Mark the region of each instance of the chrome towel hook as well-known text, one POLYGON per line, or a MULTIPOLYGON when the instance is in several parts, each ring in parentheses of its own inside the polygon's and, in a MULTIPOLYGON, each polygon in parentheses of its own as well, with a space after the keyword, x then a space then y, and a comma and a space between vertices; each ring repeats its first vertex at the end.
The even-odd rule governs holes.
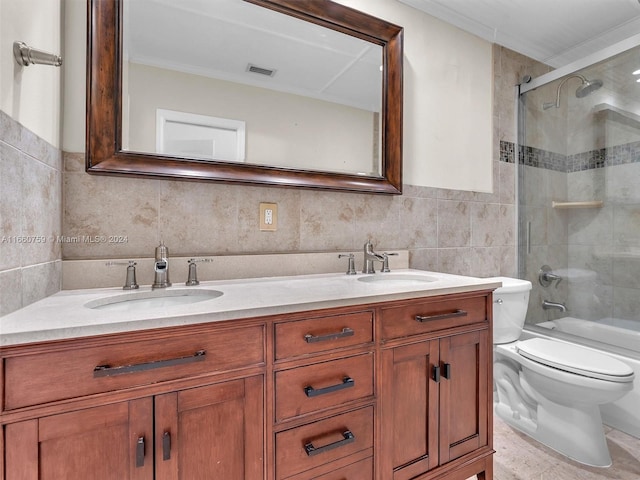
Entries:
POLYGON ((13 45, 13 50, 14 56, 18 64, 22 66, 28 66, 32 64, 37 64, 58 66, 62 66, 62 58, 61 56, 35 49, 20 41, 16 41, 13 45))

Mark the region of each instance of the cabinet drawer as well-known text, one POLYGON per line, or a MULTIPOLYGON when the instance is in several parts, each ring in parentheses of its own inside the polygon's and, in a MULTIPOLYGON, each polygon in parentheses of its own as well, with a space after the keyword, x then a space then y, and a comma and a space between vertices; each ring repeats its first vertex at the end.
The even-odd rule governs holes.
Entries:
POLYGON ((350 455, 373 446, 373 407, 367 407, 325 419, 276 434, 276 478, 280 480, 350 455))
POLYGON ((365 354, 277 372, 275 376, 276 408, 276 421, 281 421, 302 414, 342 404, 346 402, 373 395, 373 354, 365 354))
POLYGON ((9 410, 54 401, 191 376, 228 370, 264 363, 264 325, 257 325, 193 334, 155 336, 146 340, 115 342, 96 346, 94 342, 83 348, 81 343, 74 347, 31 355, 5 358, 5 409, 9 410))
POLYGON ((316 353, 338 348, 368 343, 373 341, 373 312, 359 312, 355 313, 308 319, 285 323, 279 323, 275 325, 275 358, 280 359, 316 353))
POLYGON ((373 458, 371 457, 334 470, 328 473, 322 474, 307 473, 295 477, 295 480, 373 480, 373 458))
POLYGON ((403 337, 458 326, 487 321, 486 296, 474 296, 476 297, 453 298, 426 300, 402 306, 383 308, 381 313, 382 325, 382 338, 387 339, 403 337))

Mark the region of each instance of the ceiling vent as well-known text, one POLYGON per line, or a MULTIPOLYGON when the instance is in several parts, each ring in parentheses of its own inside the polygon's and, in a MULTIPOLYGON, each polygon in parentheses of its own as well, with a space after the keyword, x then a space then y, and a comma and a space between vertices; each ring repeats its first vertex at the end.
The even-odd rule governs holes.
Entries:
POLYGON ((276 71, 275 69, 271 69, 257 66, 252 64, 248 64, 247 69, 248 72, 254 73, 266 76, 272 77, 275 75, 276 71))

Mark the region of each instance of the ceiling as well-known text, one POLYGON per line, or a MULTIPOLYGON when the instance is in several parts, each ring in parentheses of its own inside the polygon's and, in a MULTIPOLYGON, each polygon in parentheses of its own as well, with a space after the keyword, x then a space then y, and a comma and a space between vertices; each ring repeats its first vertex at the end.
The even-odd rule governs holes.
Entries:
POLYGON ((640 0, 398 0, 493 43, 501 45, 556 68, 563 66, 630 37, 640 32, 640 0))
POLYGON ((124 56, 131 62, 314 98, 376 112, 381 110, 382 66, 382 47, 358 38, 325 28, 245 2, 234 0, 136 0, 125 3, 124 20, 124 56))

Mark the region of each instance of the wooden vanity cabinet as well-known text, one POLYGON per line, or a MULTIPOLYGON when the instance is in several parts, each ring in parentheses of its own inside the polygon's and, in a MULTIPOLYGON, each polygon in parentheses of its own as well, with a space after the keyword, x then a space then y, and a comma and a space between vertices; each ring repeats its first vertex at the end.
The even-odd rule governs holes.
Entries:
POLYGON ((202 478, 240 480, 464 480, 477 474, 480 480, 492 480, 491 349, 491 292, 484 291, 292 313, 260 318, 226 321, 3 348, 0 384, 4 454, 0 459, 0 480, 69 480, 90 478, 104 480, 194 480, 202 478))
POLYGON ((381 328, 386 337, 381 340, 381 389, 379 401, 381 431, 379 451, 390 453, 379 457, 379 479, 398 480, 442 478, 465 479, 475 474, 482 480, 492 479, 492 417, 491 412, 492 378, 491 373, 490 296, 456 296, 397 305, 380 310, 381 328))

